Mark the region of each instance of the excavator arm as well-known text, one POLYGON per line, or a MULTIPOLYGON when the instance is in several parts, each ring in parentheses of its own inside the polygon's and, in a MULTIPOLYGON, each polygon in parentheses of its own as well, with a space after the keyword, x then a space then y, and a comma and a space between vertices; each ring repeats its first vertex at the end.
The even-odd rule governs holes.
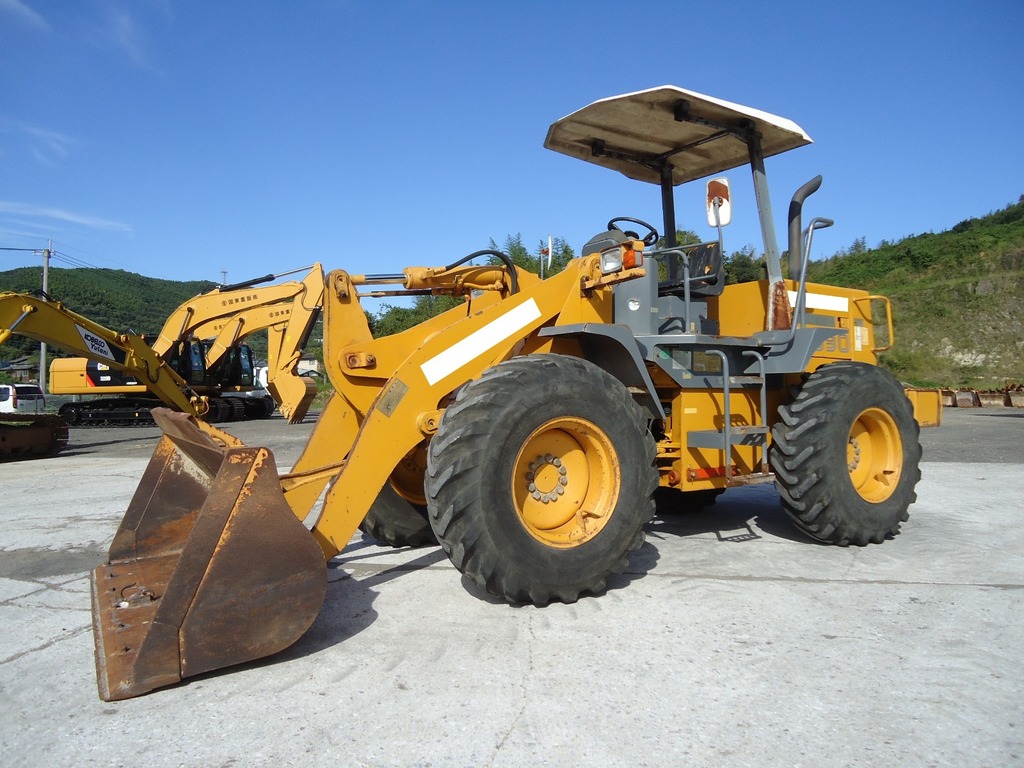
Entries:
POLYGON ((216 288, 206 293, 198 295, 181 304, 166 320, 153 346, 158 355, 165 356, 179 341, 193 337, 203 339, 211 338, 214 334, 208 332, 210 324, 220 320, 226 324, 252 310, 294 301, 309 294, 322 294, 323 270, 320 263, 314 263, 303 280, 286 282, 268 286, 255 287, 260 283, 275 279, 293 272, 287 272, 263 277, 241 283, 216 288))
POLYGON ((288 291, 283 295, 279 286, 252 290, 253 299, 240 309, 193 326, 189 331, 197 338, 211 340, 207 353, 207 367, 212 369, 228 350, 252 333, 266 329, 268 333, 267 387, 286 419, 292 424, 302 422, 317 391, 315 383, 297 373, 299 360, 323 305, 324 279, 321 264, 314 265, 303 281, 287 283, 288 291))
POLYGON ((112 331, 68 309, 60 302, 38 296, 16 293, 2 293, 0 297, 0 345, 16 333, 105 364, 116 370, 132 374, 168 406, 188 414, 201 415, 207 410, 205 399, 196 394, 188 385, 140 336, 112 331))

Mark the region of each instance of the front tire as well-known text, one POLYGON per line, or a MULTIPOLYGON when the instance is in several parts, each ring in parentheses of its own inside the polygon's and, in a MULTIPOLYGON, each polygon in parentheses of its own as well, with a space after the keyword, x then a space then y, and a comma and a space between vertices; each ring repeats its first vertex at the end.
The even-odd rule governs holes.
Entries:
POLYGON ((430 523, 445 552, 464 575, 491 593, 513 603, 575 602, 582 593, 603 591, 609 575, 624 571, 630 554, 643 543, 643 526, 654 514, 652 495, 656 487, 655 446, 643 412, 623 385, 602 369, 583 359, 550 354, 519 357, 496 365, 462 388, 454 404, 446 410, 429 448, 426 483, 430 523))
POLYGON ((773 426, 770 458, 784 509, 802 531, 820 541, 841 545, 879 543, 899 532, 900 524, 908 519, 908 508, 916 499, 915 487, 920 477, 919 429, 910 403, 898 381, 885 370, 869 364, 844 362, 824 366, 810 375, 792 402, 779 408, 779 421, 773 426))

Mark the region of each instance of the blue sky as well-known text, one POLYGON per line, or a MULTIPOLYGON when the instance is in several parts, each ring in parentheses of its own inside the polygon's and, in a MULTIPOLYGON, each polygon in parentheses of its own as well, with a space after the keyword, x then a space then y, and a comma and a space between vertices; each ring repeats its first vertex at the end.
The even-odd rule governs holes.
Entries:
MULTIPOLYGON (((806 213, 834 218, 837 226, 816 236, 816 252, 826 256, 864 236, 869 246, 911 234, 948 229, 960 220, 1004 207, 1024 194, 1023 2, 1018 0, 903 2, 605 2, 312 0, 212 2, 193 0, 0 0, 0 247, 43 248, 52 237, 55 250, 78 262, 172 279, 239 280, 319 262, 355 273, 391 272, 405 265, 446 263, 516 232, 531 247, 551 233, 578 247, 615 215, 635 216, 661 225, 658 189, 542 148, 549 123, 599 98, 670 83, 787 117, 803 127, 816 143, 767 161, 777 230, 784 239, 787 202, 797 186, 820 172, 825 180, 806 213)), ((748 173, 732 171, 735 224, 725 231, 727 250, 760 244, 748 173)), ((700 184, 677 190, 678 224, 707 235, 700 184)), ((32 254, 0 251, 0 269, 40 263, 32 254)))

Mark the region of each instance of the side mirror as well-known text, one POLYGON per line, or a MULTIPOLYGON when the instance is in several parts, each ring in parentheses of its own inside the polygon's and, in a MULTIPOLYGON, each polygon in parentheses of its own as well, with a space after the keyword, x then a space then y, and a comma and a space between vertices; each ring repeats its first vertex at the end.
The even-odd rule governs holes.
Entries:
POLYGON ((728 178, 720 177, 709 181, 707 185, 707 220, 709 226, 717 228, 728 225, 731 221, 731 203, 729 183, 728 178))

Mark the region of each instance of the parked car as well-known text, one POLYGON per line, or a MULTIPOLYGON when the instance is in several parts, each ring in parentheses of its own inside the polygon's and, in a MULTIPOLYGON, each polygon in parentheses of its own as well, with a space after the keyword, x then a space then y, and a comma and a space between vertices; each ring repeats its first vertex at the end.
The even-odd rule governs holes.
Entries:
POLYGON ((38 413, 43 411, 45 407, 45 397, 40 387, 32 384, 0 384, 0 413, 38 413))

